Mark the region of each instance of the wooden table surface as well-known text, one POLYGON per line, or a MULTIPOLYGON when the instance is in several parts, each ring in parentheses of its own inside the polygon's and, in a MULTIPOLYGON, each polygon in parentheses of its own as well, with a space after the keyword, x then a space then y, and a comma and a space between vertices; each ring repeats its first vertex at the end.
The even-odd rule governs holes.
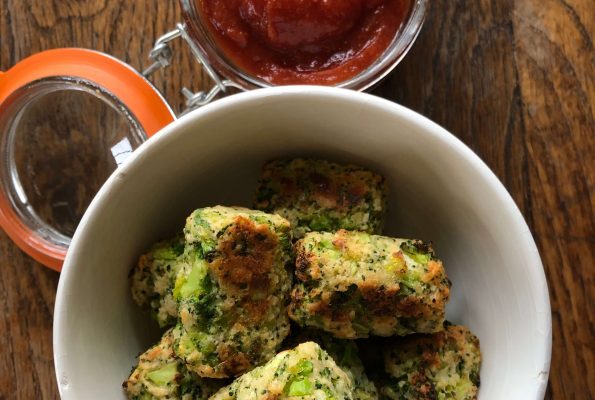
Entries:
MULTIPOLYGON (((553 328, 553 354, 547 399, 592 399, 595 395, 594 321, 595 231, 594 227, 595 133, 594 112, 595 106, 593 37, 595 30, 595 0, 448 0, 432 1, 425 27, 411 52, 392 74, 374 93, 408 106, 442 125, 472 148, 493 170, 510 192, 529 224, 541 253, 550 288, 553 328)), ((0 0, 0 70, 6 70, 28 55, 50 48, 73 46, 91 48, 109 53, 139 69, 148 66, 147 55, 156 37, 170 30, 181 18, 180 6, 173 0, 77 0, 0 0)), ((41 266, 25 255, 0 230, 0 399, 42 399, 59 398, 54 376, 52 349, 52 324, 55 295, 59 274, 41 266)), ((178 91, 183 87, 202 88, 203 75, 186 50, 175 45, 174 67, 155 77, 156 84, 179 110, 183 101, 178 91)))

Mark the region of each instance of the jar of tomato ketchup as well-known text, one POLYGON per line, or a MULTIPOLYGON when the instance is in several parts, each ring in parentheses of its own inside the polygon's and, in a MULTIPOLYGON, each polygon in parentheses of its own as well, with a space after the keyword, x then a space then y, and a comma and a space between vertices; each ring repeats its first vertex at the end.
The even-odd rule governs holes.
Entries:
POLYGON ((359 90, 366 90, 382 79, 400 62, 412 45, 422 26, 428 0, 181 0, 185 21, 157 41, 151 55, 155 63, 146 71, 145 76, 160 67, 168 65, 171 54, 168 42, 178 37, 184 38, 215 83, 213 90, 193 97, 188 93, 190 107, 201 106, 229 87, 245 90, 278 85, 297 84, 327 85, 359 90))

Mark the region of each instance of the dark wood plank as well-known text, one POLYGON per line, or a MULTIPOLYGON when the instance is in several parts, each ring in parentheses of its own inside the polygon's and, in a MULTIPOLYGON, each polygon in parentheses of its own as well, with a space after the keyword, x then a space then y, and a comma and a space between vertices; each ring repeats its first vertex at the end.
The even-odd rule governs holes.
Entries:
POLYGON ((36 263, 26 256, 11 243, 2 231, 0 235, 0 308, 0 333, 0 399, 8 399, 16 397, 24 399, 39 398, 57 398, 57 390, 54 374, 52 347, 52 323, 55 292, 58 281, 58 274, 36 263))
MULTIPOLYGON (((595 392, 594 319, 594 293, 593 270, 595 259, 594 185, 595 177, 595 102, 593 48, 595 25, 595 2, 591 0, 453 0, 433 2, 422 34, 405 61, 373 92, 419 111, 450 130, 480 155, 507 187, 529 223, 541 253, 549 284, 553 311, 554 350, 547 399, 592 399, 595 392)), ((177 1, 143 0, 128 2, 113 0, 82 0, 74 2, 55 0, 0 0, 0 70, 6 69, 25 57, 48 48, 73 46, 92 48, 109 53, 139 69, 148 66, 147 54, 156 38, 170 29, 182 18, 177 1)), ((58 398, 53 369, 51 327, 58 274, 47 270, 24 255, 0 232, 0 371, 0 398, 58 398)), ((173 67, 154 76, 156 84, 178 111, 183 105, 180 87, 200 88, 209 84, 188 53, 176 42, 173 67)))
POLYGON ((533 0, 517 3, 513 20, 516 33, 516 57, 520 87, 523 103, 523 117, 532 192, 531 220, 548 275, 553 312, 554 334, 553 370, 549 387, 553 398, 579 398, 595 395, 595 365, 593 328, 595 324, 594 304, 595 290, 593 275, 595 247, 594 190, 595 176, 595 124, 592 111, 595 103, 593 53, 593 35, 595 31, 594 2, 584 1, 533 0), (576 383, 582 376, 585 380, 585 386, 576 383))
POLYGON ((595 253, 594 184, 595 180, 595 149, 593 35, 595 31, 595 1, 526 0, 434 2, 424 31, 407 59, 376 92, 419 111, 445 127, 476 151, 507 187, 527 220, 539 248, 548 279, 553 315, 553 354, 548 399, 591 399, 595 393, 594 315, 595 286, 593 280, 595 253))

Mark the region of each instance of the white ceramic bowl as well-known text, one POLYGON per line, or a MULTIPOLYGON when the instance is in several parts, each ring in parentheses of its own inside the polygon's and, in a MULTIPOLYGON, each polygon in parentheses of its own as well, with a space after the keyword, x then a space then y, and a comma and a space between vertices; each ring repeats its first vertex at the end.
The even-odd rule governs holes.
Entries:
POLYGON ((171 124, 136 151, 131 160, 113 174, 94 199, 74 236, 61 276, 55 309, 54 352, 58 385, 63 399, 125 399, 121 386, 137 356, 159 336, 148 316, 139 314, 131 299, 127 275, 141 252, 157 240, 182 228, 185 218, 194 208, 218 204, 250 206, 259 169, 266 160, 281 156, 313 156, 367 165, 383 172, 391 188, 386 234, 431 240, 452 281, 452 297, 446 312, 451 321, 469 326, 480 338, 483 355, 480 400, 543 399, 547 381, 551 354, 551 318, 548 291, 540 257, 526 223, 507 191, 483 162, 459 140, 429 120, 401 106, 370 95, 339 89, 312 87, 283 87, 254 91, 225 98, 192 113, 171 124))

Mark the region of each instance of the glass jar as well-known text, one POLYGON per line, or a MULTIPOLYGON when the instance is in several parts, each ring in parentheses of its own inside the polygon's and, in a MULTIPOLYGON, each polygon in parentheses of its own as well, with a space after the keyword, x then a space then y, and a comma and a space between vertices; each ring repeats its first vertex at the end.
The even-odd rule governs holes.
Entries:
MULTIPOLYGON (((356 75, 336 84, 337 87, 362 91, 368 89, 381 80, 401 61, 413 44, 420 31, 426 14, 427 0, 412 0, 410 6, 402 23, 387 49, 367 68, 356 75)), ((272 84, 256 76, 250 74, 235 65, 218 45, 207 27, 208 23, 204 21, 197 0, 181 0, 185 21, 183 27, 193 44, 203 53, 205 62, 211 66, 220 76, 245 90, 272 86, 272 84)))

